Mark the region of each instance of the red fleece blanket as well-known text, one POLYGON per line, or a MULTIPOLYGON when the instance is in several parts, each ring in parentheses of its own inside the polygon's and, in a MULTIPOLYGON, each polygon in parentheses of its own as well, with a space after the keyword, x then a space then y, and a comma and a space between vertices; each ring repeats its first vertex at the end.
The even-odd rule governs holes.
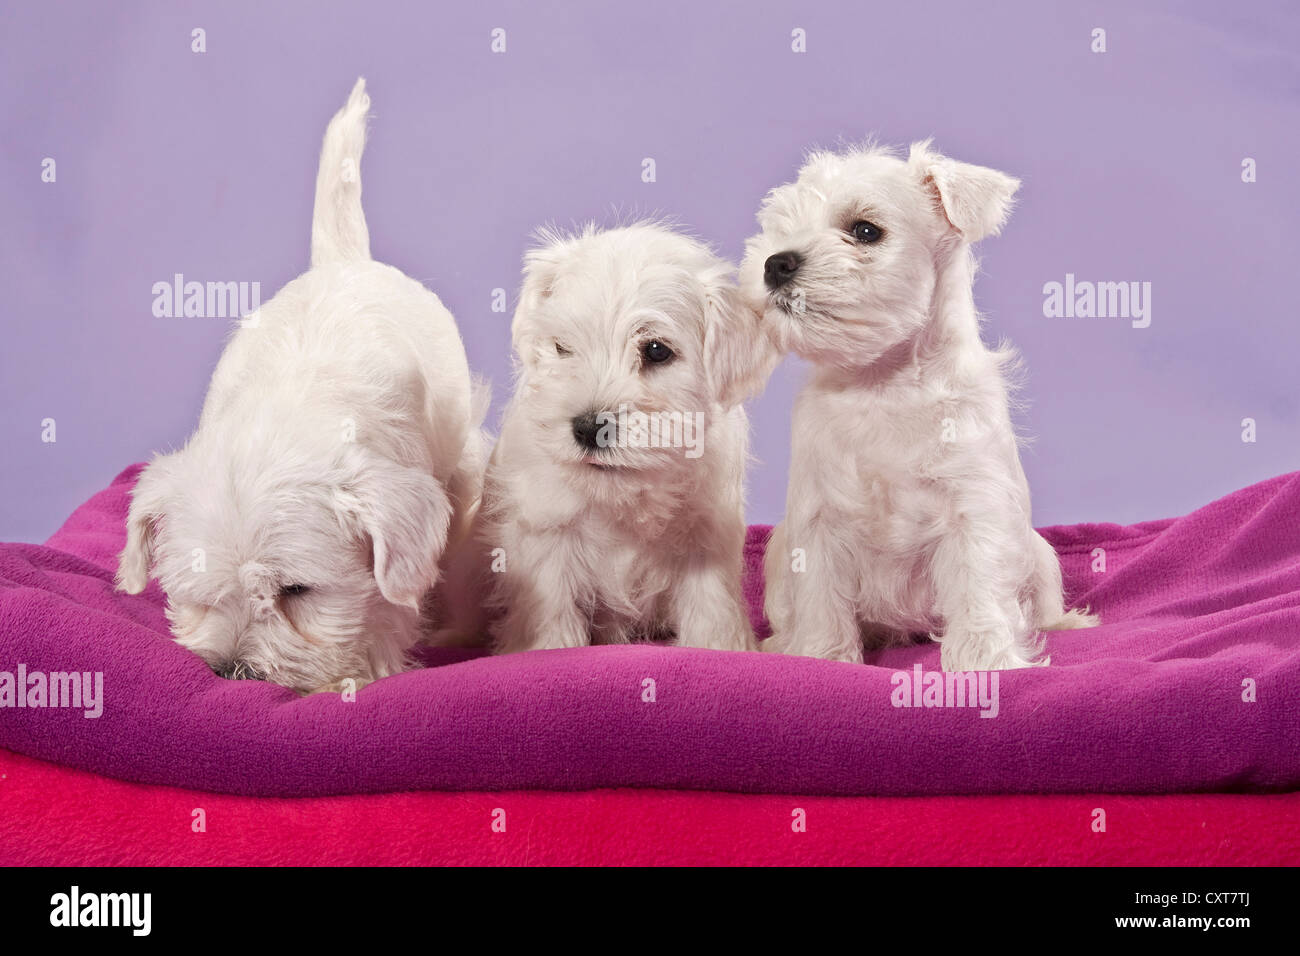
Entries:
POLYGON ((242 797, 122 782, 0 751, 0 865, 1113 865, 1295 865, 1300 863, 1300 795, 1090 795, 947 797, 818 797, 658 790, 427 792, 288 799, 242 797))

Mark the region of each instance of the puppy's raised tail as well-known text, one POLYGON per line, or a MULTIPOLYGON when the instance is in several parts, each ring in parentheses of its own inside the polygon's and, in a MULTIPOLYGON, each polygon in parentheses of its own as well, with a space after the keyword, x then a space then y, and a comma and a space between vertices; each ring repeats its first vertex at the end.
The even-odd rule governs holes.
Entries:
POLYGON ((360 163, 366 139, 366 122, 370 103, 363 78, 359 78, 343 108, 331 119, 325 134, 317 176, 311 239, 311 263, 313 267, 329 263, 370 259, 369 235, 361 203, 360 163))

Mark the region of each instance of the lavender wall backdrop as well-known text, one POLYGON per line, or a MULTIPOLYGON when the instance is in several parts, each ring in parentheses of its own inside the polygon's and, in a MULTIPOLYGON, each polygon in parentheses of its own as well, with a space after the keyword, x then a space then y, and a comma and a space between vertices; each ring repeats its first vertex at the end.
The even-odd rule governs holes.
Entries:
MULTIPOLYGON (((220 318, 155 318, 151 286, 181 272, 188 280, 260 282, 265 297, 305 267, 314 172, 322 129, 359 74, 367 77, 376 112, 363 170, 374 254, 428 283, 457 315, 473 367, 494 381, 498 411, 510 387, 508 316, 490 310, 493 288, 517 291, 520 257, 535 226, 658 212, 674 216, 736 258, 765 189, 791 177, 805 148, 875 134, 898 144, 933 134, 951 156, 1004 169, 1024 179, 1020 205, 1003 236, 984 243, 977 299, 988 316, 987 336, 1011 338, 1027 357, 1026 461, 1039 524, 1092 520, 1130 521, 1184 512, 1233 488, 1300 466, 1300 320, 1293 292, 1299 255, 1300 9, 1294 3, 1081 3, 656 2, 650 3, 6 3, 0 11, 0 110, 4 151, 0 195, 0 538, 43 540, 74 506, 128 463, 181 442, 192 429, 228 324, 220 318), (1150 327, 1121 318, 1045 318, 1043 286, 1073 273, 1079 280, 1151 282, 1150 327), (506 30, 506 53, 491 52, 492 29, 506 30), (641 182, 643 158, 656 160, 657 182, 641 182), (206 53, 192 53, 192 29, 205 30, 206 53), (1106 53, 1092 52, 1094 28, 1106 30, 1106 53), (806 31, 806 53, 791 50, 794 29, 806 31), (1255 160, 1258 181, 1243 182, 1243 160, 1255 160), (1244 418, 1256 421, 1256 442, 1242 441, 1244 418), (55 182, 42 181, 44 159, 55 159, 55 182)), ((751 520, 772 521, 783 512, 790 403, 804 370, 787 361, 755 405, 751 520)))

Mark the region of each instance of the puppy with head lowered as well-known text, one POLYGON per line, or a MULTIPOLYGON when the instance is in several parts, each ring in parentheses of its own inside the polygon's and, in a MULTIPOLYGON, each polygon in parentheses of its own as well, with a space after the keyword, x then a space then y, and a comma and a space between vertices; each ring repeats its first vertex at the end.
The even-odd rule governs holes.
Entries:
POLYGON ((438 579, 440 554, 477 496, 477 433, 471 426, 471 381, 454 319, 434 294, 396 269, 371 260, 359 173, 369 99, 360 80, 346 104, 328 126, 320 159, 311 237, 311 269, 285 286, 235 331, 214 372, 197 431, 180 451, 156 457, 141 475, 133 493, 117 579, 120 590, 138 594, 155 575, 167 595, 167 611, 177 642, 195 652, 222 676, 260 678, 306 692, 354 679, 358 685, 406 669, 408 651, 422 634, 419 604, 438 579))
POLYGON ((1006 669, 1042 663, 1038 631, 1091 626, 1096 618, 1064 608, 1058 556, 1031 525, 1030 498, 1010 414, 1007 372, 1016 357, 1010 348, 989 349, 982 341, 972 291, 975 263, 970 244, 1001 230, 1019 182, 995 170, 953 161, 933 152, 927 142, 914 145, 905 160, 879 148, 812 154, 794 182, 771 191, 758 214, 761 232, 748 242, 741 284, 764 311, 764 325, 783 351, 792 351, 814 363, 812 377, 795 402, 787 513, 767 547, 767 612, 775 630, 770 649, 846 661, 862 661, 864 640, 873 645, 927 633, 940 643, 944 670, 1006 669))
POLYGON ((739 650, 756 648, 741 596, 747 420, 740 402, 761 383, 777 356, 732 282, 733 269, 703 245, 660 224, 648 222, 604 231, 589 227, 573 237, 544 233, 542 245, 527 254, 524 281, 512 328, 519 378, 486 473, 474 538, 478 551, 445 590, 462 595, 453 639, 463 640, 489 630, 497 651, 509 652, 673 636, 681 646, 739 650))

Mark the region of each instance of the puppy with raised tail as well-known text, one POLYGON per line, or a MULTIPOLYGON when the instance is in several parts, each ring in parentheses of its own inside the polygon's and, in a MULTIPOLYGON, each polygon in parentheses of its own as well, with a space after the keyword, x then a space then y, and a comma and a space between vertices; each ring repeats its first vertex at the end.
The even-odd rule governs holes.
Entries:
POLYGON ((442 639, 462 641, 488 632, 498 652, 511 652, 674 636, 681 646, 737 650, 756 649, 741 594, 747 423, 741 400, 757 389, 778 357, 733 283, 733 269, 702 244, 660 224, 647 222, 601 232, 591 226, 576 235, 543 234, 543 245, 529 252, 512 332, 518 367, 517 387, 487 469, 475 536, 479 554, 450 574, 446 591, 460 596, 457 627, 442 639))
POLYGON ((945 670, 1006 669, 1044 663, 1038 631, 1092 626, 1097 618, 1064 608, 1060 567, 1054 549, 1032 528, 1029 492, 1010 415, 1007 374, 1016 357, 1008 346, 990 350, 982 341, 972 291, 975 263, 970 244, 998 232, 1010 213, 1018 181, 1000 172, 940 157, 927 142, 913 145, 906 160, 878 147, 811 155, 795 182, 773 189, 758 214, 761 232, 748 242, 740 279, 779 347, 813 362, 812 378, 796 399, 786 515, 768 545, 766 611, 774 628, 770 649, 844 661, 863 661, 863 647, 927 634, 939 642, 945 670))
POLYGON ((214 372, 197 430, 181 450, 153 458, 133 491, 117 579, 120 590, 139 594, 153 573, 162 585, 175 638, 224 676, 263 678, 307 693, 352 678, 359 685, 407 668, 407 653, 423 633, 418 606, 437 580, 444 544, 477 496, 477 434, 471 425, 471 383, 464 350, 453 318, 434 294, 396 269, 371 260, 359 172, 369 100, 361 80, 328 126, 320 159, 311 236, 311 269, 285 286, 234 332, 214 372))

